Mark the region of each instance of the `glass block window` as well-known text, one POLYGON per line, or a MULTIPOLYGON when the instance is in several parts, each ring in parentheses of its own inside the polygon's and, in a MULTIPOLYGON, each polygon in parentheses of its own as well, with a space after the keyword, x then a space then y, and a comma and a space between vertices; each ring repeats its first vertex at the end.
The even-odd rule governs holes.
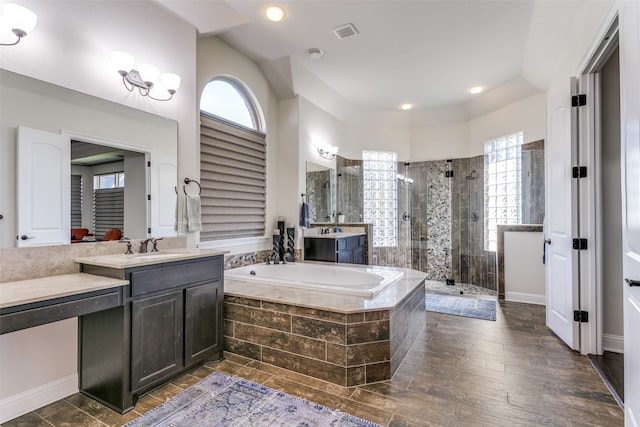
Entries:
POLYGON ((372 241, 374 247, 396 247, 398 243, 397 230, 397 153, 391 152, 363 151, 363 193, 364 221, 373 224, 373 237, 372 241))
POLYGON ((496 251, 497 241, 497 224, 520 224, 522 219, 521 204, 521 147, 523 140, 523 133, 519 132, 492 140, 486 142, 484 147, 485 177, 485 251, 496 251))

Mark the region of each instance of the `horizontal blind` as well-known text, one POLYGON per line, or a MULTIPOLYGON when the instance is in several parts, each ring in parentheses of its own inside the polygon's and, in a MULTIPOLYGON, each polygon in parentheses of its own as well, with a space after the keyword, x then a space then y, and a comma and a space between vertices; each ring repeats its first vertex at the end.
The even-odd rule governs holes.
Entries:
POLYGON ((82 228, 82 175, 71 175, 71 228, 82 228))
POLYGON ((264 235, 265 227, 266 192, 266 152, 265 135, 254 130, 248 129, 209 115, 201 114, 200 166, 202 230, 200 237, 202 241, 228 238, 258 236, 264 235))
POLYGON ((94 191, 94 232, 97 239, 102 239, 106 231, 114 228, 123 231, 124 209, 124 188, 120 188, 106 189, 98 189, 94 191))

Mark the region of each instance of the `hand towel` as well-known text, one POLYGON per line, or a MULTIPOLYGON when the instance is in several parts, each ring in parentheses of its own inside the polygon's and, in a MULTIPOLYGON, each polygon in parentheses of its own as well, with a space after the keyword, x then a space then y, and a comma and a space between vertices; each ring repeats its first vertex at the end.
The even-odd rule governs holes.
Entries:
POLYGON ((186 215, 186 225, 187 231, 192 232, 197 231, 201 231, 202 227, 201 222, 201 203, 200 196, 196 194, 187 194, 185 200, 187 217, 186 215))
POLYGON ((302 202, 300 217, 299 225, 303 227, 309 228, 310 227, 310 223, 309 208, 307 203, 306 202, 302 202))

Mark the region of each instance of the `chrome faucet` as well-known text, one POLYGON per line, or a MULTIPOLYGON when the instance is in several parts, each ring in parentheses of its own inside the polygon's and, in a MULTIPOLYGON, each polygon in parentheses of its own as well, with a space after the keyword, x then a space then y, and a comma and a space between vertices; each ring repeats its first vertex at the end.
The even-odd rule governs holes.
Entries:
POLYGON ((143 239, 140 243, 140 246, 138 252, 139 253, 147 253, 148 244, 151 240, 152 242, 152 238, 148 238, 144 240, 143 239))

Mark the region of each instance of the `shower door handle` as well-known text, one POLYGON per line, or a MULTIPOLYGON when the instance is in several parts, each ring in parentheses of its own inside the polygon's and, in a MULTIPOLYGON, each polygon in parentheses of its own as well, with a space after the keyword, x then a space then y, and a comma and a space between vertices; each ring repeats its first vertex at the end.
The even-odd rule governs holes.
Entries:
POLYGON ((640 287, 640 281, 638 280, 625 279, 626 283, 631 287, 635 287, 636 286, 640 287))

